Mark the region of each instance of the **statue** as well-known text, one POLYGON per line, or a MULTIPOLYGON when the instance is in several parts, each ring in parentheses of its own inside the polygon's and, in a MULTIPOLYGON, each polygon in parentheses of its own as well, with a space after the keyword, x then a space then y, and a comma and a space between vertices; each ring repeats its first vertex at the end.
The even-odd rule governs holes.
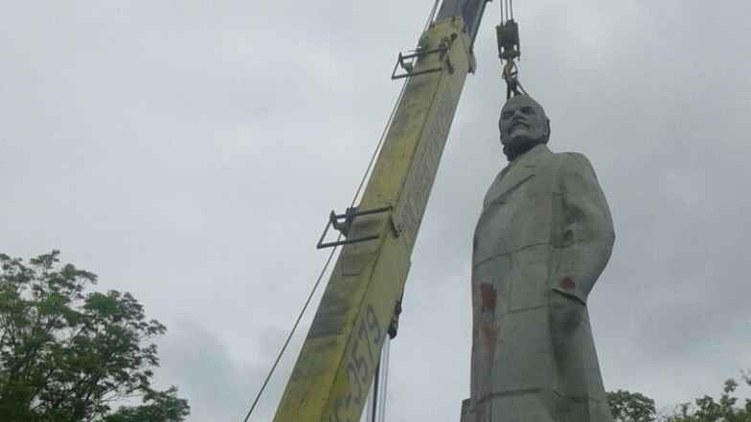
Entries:
POLYGON ((462 422, 612 422, 601 377, 586 306, 589 293, 609 260, 614 240, 614 233, 610 211, 593 169, 585 156, 577 153, 552 153, 547 146, 551 126, 542 107, 530 97, 522 95, 511 98, 503 107, 499 123, 503 151, 510 162, 499 174, 488 190, 474 236, 472 272, 473 336, 471 371, 471 398, 463 403, 462 422))

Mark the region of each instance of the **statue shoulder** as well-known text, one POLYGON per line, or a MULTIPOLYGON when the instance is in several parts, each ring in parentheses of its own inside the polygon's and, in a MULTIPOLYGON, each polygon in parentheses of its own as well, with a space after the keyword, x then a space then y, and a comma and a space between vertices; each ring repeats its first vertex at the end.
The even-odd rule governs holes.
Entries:
POLYGON ((553 153, 559 160, 561 160, 563 165, 574 166, 578 166, 588 168, 592 168, 591 162, 583 153, 575 152, 563 152, 559 153, 553 153))
POLYGON ((594 169, 589 159, 584 154, 576 152, 563 152, 554 154, 560 163, 561 171, 574 171, 594 174, 594 169))
POLYGON ((590 161, 584 154, 576 152, 564 152, 555 154, 559 162, 559 180, 566 185, 576 185, 582 187, 587 187, 599 184, 596 174, 590 161))

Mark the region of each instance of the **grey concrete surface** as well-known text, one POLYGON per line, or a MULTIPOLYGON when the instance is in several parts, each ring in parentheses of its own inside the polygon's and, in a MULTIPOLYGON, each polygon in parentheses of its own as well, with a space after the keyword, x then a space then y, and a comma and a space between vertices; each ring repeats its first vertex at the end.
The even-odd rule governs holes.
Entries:
POLYGON ((549 122, 541 106, 528 97, 516 97, 504 105, 499 124, 504 150, 511 161, 499 174, 489 188, 475 232, 472 268, 473 341, 471 371, 471 399, 463 419, 474 422, 515 422, 612 421, 608 408, 586 307, 588 296, 610 257, 615 236, 609 207, 590 163, 583 155, 575 153, 552 153, 546 144, 550 134, 549 122))

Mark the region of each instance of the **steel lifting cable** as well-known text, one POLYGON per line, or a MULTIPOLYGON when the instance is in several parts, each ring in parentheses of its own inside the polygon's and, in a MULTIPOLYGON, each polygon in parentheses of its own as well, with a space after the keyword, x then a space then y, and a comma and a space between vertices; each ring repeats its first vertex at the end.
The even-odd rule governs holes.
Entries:
MULTIPOLYGON (((271 368, 265 379, 248 412, 243 421, 247 422, 255 409, 263 392, 264 392, 271 378, 286 350, 303 316, 324 276, 337 248, 333 248, 322 269, 310 293, 284 343, 271 368)), ((341 233, 338 237, 341 238, 341 233)))
POLYGON ((513 12, 513 0, 501 0, 500 5, 501 25, 508 21, 514 19, 513 12), (505 9, 504 7, 505 4, 505 9))
POLYGON ((510 19, 513 20, 514 18, 513 4, 513 0, 508 0, 508 8, 510 12, 510 19))
MULTIPOLYGON (((350 208, 354 207, 369 175, 370 175, 373 165, 383 145, 388 129, 389 129, 397 111, 398 106, 403 96, 409 79, 405 79, 400 91, 385 125, 375 149, 374 150, 369 163, 350 204, 350 208)), ((435 18, 440 0, 435 0, 432 8, 425 25, 423 33, 426 31, 435 18)), ((417 48, 419 48, 419 42, 417 48)))
MULTIPOLYGON (((255 409, 270 380, 278 366, 291 341, 291 340, 323 279, 334 256, 339 246, 334 246, 331 251, 311 290, 289 333, 259 391, 255 397, 243 422, 247 422, 255 409)), ((389 128, 390 128, 397 111, 399 105, 404 95, 409 79, 405 79, 376 146, 372 154, 369 162, 351 201, 350 208, 354 207, 360 196, 367 180, 371 173, 375 162, 381 150, 389 128)), ((439 0, 435 0, 429 15, 423 32, 425 32, 435 17, 439 4, 439 0)), ((343 234, 339 233, 337 241, 341 240, 343 234)))
POLYGON ((435 0, 434 4, 429 15, 425 25, 423 29, 423 32, 425 32, 433 21, 435 17, 435 15, 438 9, 439 1, 441 0, 435 0))
MULTIPOLYGON (((325 275, 338 247, 336 245, 331 251, 311 290, 290 331, 260 389, 253 401, 248 412, 242 422, 247 422, 255 409, 261 397, 290 343, 293 336, 296 331, 318 288, 325 275)), ((400 103, 406 88, 407 80, 405 80, 393 108, 371 157, 369 163, 353 197, 350 207, 354 207, 371 172, 374 164, 384 143, 388 130, 392 123, 396 113, 399 102, 400 103)), ((340 232, 337 241, 341 240, 342 235, 340 232)))
POLYGON ((507 87, 507 100, 516 95, 528 95, 519 81, 518 76, 519 71, 517 61, 520 57, 519 28, 514 19, 513 4, 513 0, 501 0, 500 5, 501 22, 497 27, 499 55, 502 65, 502 76, 506 83, 507 87))

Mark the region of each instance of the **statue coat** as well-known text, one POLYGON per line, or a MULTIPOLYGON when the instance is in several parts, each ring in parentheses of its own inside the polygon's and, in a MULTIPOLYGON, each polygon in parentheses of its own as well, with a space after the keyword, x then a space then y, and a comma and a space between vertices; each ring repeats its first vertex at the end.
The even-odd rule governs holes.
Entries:
POLYGON ((463 421, 482 422, 611 422, 586 307, 588 296, 610 257, 614 236, 611 214, 592 167, 585 156, 575 153, 552 153, 545 144, 540 144, 516 159, 500 172, 488 190, 474 236, 472 267, 473 337, 471 371, 471 398, 465 407, 463 421))

